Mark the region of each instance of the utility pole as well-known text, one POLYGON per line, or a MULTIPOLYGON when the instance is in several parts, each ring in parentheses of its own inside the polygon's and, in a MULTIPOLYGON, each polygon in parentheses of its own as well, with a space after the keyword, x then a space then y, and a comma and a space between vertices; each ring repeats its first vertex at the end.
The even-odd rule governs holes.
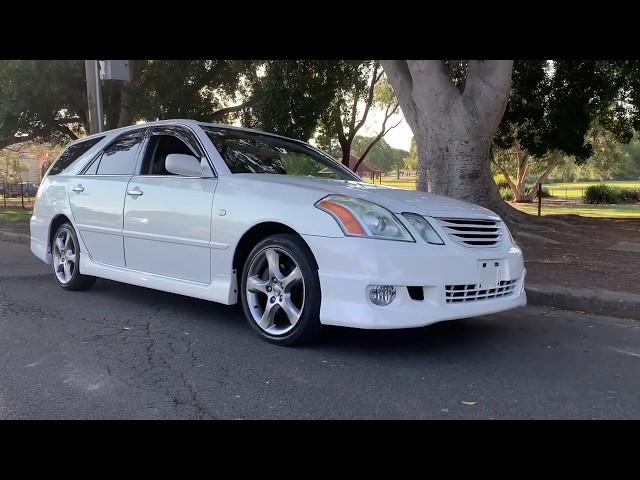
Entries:
POLYGON ((85 65, 87 88, 87 95, 89 116, 90 134, 98 133, 104 131, 104 121, 100 79, 99 64, 98 60, 85 60, 85 65))

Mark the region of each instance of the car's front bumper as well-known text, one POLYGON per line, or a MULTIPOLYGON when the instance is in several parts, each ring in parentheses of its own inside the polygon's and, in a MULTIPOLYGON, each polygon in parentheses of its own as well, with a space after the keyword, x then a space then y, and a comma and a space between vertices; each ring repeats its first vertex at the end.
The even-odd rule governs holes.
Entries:
POLYGON ((318 264, 322 295, 320 321, 324 324, 369 329, 386 329, 419 327, 442 321, 495 313, 526 305, 526 294, 524 290, 525 270, 521 251, 518 247, 488 248, 468 248, 453 244, 442 246, 430 245, 423 242, 412 243, 348 237, 342 238, 331 238, 305 235, 304 239, 310 247, 318 264), (446 302, 445 285, 471 285, 479 283, 478 262, 483 260, 500 261, 499 280, 515 280, 515 286, 509 295, 496 298, 450 303, 446 302), (386 306, 376 306, 367 299, 367 287, 371 285, 394 285, 398 293, 392 303, 386 306), (408 286, 422 287, 424 300, 413 300, 409 294, 408 286))

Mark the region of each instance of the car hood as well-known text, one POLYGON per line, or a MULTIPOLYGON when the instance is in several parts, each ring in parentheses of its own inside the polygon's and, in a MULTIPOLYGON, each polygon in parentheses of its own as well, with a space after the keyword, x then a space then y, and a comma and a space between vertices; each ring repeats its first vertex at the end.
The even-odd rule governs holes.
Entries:
POLYGON ((488 209, 463 201, 439 195, 423 192, 406 190, 392 187, 382 186, 364 182, 272 174, 232 174, 235 179, 241 178, 252 183, 256 182, 273 188, 282 187, 295 187, 317 193, 317 200, 329 194, 336 194, 347 195, 373 202, 386 208, 395 213, 410 212, 418 213, 422 215, 437 217, 486 218, 499 219, 498 215, 488 209))

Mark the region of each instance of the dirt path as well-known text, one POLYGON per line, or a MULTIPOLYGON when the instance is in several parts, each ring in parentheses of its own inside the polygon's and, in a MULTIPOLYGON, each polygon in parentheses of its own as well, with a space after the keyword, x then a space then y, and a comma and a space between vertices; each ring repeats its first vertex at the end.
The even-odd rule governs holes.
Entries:
POLYGON ((516 233, 516 238, 523 249, 528 273, 528 283, 565 286, 576 288, 592 288, 633 293, 640 293, 640 219, 599 219, 567 215, 554 217, 559 221, 552 232, 540 232, 546 241, 516 233))

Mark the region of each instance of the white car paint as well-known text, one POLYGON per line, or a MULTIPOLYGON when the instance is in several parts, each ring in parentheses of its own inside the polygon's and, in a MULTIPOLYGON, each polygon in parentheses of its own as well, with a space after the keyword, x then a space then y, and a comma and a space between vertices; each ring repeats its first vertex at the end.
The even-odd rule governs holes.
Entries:
POLYGON ((66 216, 79 234, 81 273, 227 304, 238 302, 238 279, 233 263, 237 247, 243 235, 253 227, 268 222, 283 224, 300 234, 310 248, 318 265, 322 296, 320 323, 361 328, 401 328, 422 326, 440 321, 498 312, 527 304, 524 286, 525 271, 521 250, 513 243, 498 216, 487 209, 457 200, 431 194, 378 186, 362 182, 269 174, 232 174, 199 123, 191 120, 172 120, 132 126, 100 134, 105 137, 60 174, 45 177, 38 191, 31 223, 31 251, 43 261, 51 264, 50 238, 52 221, 59 215, 66 216), (129 130, 166 125, 183 126, 195 135, 212 170, 201 178, 145 175, 78 175, 89 160, 120 134, 129 130), (371 201, 395 213, 417 241, 413 242, 347 237, 332 216, 313 205, 328 194, 342 194, 371 201), (480 283, 479 261, 499 262, 497 273, 499 281, 515 281, 512 294, 503 297, 457 303, 446 303, 446 285, 471 285, 480 283), (438 217, 497 220, 504 232, 499 245, 490 247, 468 247, 452 241, 438 217), (422 240, 413 227, 401 215, 404 211, 425 215, 446 245, 431 245, 422 240), (395 285, 398 291, 396 299, 386 307, 374 306, 367 298, 366 290, 368 285, 395 285), (423 287, 424 300, 415 300, 410 297, 406 286, 423 287))

